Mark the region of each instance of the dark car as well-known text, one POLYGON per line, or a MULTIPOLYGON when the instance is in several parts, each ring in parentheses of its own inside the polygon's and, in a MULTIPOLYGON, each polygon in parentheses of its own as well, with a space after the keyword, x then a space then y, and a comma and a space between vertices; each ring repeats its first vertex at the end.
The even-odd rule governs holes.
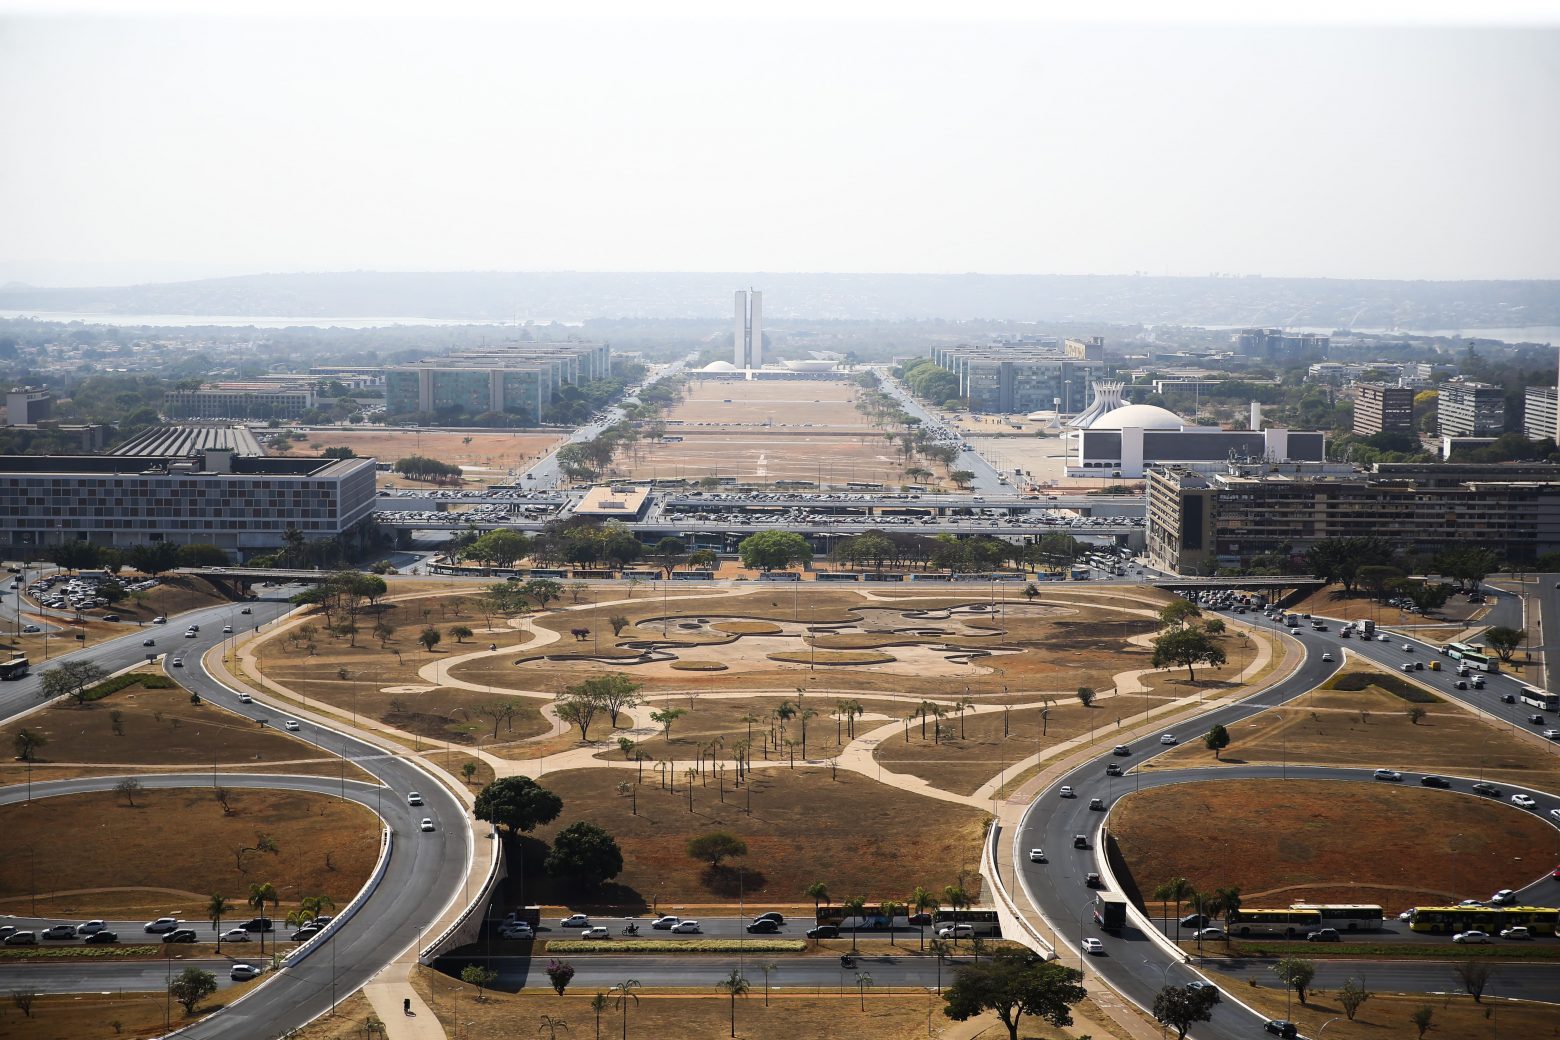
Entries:
POLYGON ((931 914, 923 911, 910 915, 907 920, 910 925, 917 926, 927 926, 933 924, 933 918, 931 914))
POLYGON ((1206 992, 1212 994, 1212 1003, 1219 1003, 1223 1000, 1217 987, 1210 983, 1201 980, 1197 980, 1186 984, 1185 989, 1194 994, 1198 994, 1206 992))
POLYGON ((805 936, 810 939, 830 939, 839 938, 840 934, 840 930, 838 926, 832 925, 819 925, 806 931, 805 936))
POLYGON ((1091 847, 1087 836, 1082 834, 1076 834, 1073 839, 1073 847, 1076 849, 1083 849, 1087 850, 1091 847))
POLYGON ((1093 889, 1098 889, 1104 887, 1098 872, 1087 872, 1085 880, 1086 887, 1093 889))
POLYGON ((1435 775, 1426 775, 1421 778, 1420 783, 1422 786, 1439 788, 1448 788, 1450 785, 1446 779, 1435 775))
POLYGON ((1504 694, 1500 696, 1501 703, 1512 704, 1516 703, 1516 699, 1514 695, 1510 694, 1504 694))
POLYGON ((1179 923, 1181 927, 1190 928, 1202 928, 1207 926, 1212 920, 1205 914, 1195 913, 1182 918, 1179 923))
POLYGON ((1285 1020, 1268 1020, 1263 1028, 1270 1034, 1276 1035, 1287 1040, 1298 1037, 1298 1027, 1292 1022, 1285 1020))
POLYGON ((1307 934, 1307 941, 1312 942, 1340 942, 1341 938, 1336 929, 1330 928, 1324 928, 1319 930, 1311 932, 1307 934))
POLYGON ((112 944, 118 942, 118 938, 117 933, 106 930, 100 930, 84 937, 84 944, 112 944))
POLYGON ((767 919, 761 919, 753 922, 746 926, 746 932, 756 934, 773 934, 778 933, 781 929, 780 925, 773 920, 767 919))
POLYGON ((1131 755, 1131 749, 1125 745, 1116 745, 1111 752, 1114 756, 1126 757, 1131 755))
POLYGON ((299 929, 290 935, 290 941, 297 942, 302 942, 306 941, 319 933, 322 929, 311 926, 306 926, 299 929))
POLYGON ((1492 797, 1500 797, 1502 793, 1501 789, 1494 785, 1482 782, 1478 782, 1473 784, 1471 789, 1476 793, 1492 797))
POLYGON ((195 943, 198 935, 194 929, 180 928, 164 934, 162 938, 162 943, 195 943))
POLYGON ((118 622, 121 620, 121 616, 116 614, 106 614, 100 619, 106 622, 118 622))
POLYGON ((1528 717, 1528 723, 1535 725, 1543 725, 1545 720, 1543 715, 1539 714, 1530 714, 1528 717))
POLYGON ((271 932, 273 929, 273 923, 271 919, 262 917, 250 920, 241 926, 245 931, 252 932, 271 932))
POLYGON ((1112 762, 1107 764, 1105 770, 1106 776, 1123 776, 1123 770, 1120 764, 1112 762))
POLYGON ((770 911, 758 915, 754 918, 754 922, 768 920, 775 922, 778 925, 783 925, 785 921, 784 915, 776 911, 770 911))

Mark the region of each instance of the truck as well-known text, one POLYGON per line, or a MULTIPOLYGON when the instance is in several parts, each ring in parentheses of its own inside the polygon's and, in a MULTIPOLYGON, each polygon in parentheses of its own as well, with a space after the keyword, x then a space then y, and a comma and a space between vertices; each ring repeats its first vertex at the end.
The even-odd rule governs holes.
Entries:
POLYGON ((1359 632, 1366 638, 1372 638, 1375 633, 1375 624, 1373 620, 1369 619, 1357 619, 1354 623, 1355 629, 1359 632))
POLYGON ((1126 900, 1120 896, 1101 893, 1096 895, 1093 915, 1096 922, 1102 929, 1109 931, 1118 931, 1126 924, 1126 900))

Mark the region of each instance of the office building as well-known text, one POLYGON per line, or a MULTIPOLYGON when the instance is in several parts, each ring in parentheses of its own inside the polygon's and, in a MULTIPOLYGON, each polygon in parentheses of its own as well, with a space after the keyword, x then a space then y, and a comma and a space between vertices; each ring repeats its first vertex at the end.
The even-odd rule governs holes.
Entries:
POLYGON ((207 451, 229 451, 239 457, 258 457, 266 454, 249 427, 234 425, 166 425, 148 428, 114 448, 109 454, 119 456, 164 457, 192 457, 207 451))
POLYGON ((464 351, 384 370, 387 415, 391 417, 427 416, 431 419, 454 422, 490 413, 504 414, 514 426, 533 426, 545 421, 553 400, 563 387, 605 378, 610 374, 611 352, 605 343, 562 342, 558 343, 524 343, 464 351))
POLYGON ((170 391, 164 397, 164 411, 172 419, 299 419, 317 406, 317 398, 313 384, 294 380, 286 383, 267 380, 222 382, 202 385, 199 389, 170 391))
POLYGON ((957 376, 959 383, 959 394, 971 411, 1008 414, 1055 410, 1068 416, 1084 409, 1091 385, 1104 367, 1102 338, 1041 343, 970 345, 933 348, 932 361, 957 376))
POLYGON ((1549 386, 1527 387, 1524 396, 1524 410, 1523 425, 1524 435, 1531 440, 1553 439, 1560 443, 1560 438, 1557 434, 1557 426, 1560 422, 1560 411, 1557 407, 1557 388, 1549 386))
POLYGON ((734 335, 734 348, 733 365, 741 371, 762 368, 763 346, 761 292, 754 290, 737 290, 735 294, 734 335))
POLYGON ((1506 560, 1527 561, 1560 549, 1560 467, 1550 465, 1476 466, 1405 464, 1379 464, 1370 473, 1332 474, 1321 467, 1260 465, 1227 467, 1222 473, 1175 467, 1151 470, 1147 480, 1147 548, 1153 565, 1184 574, 1205 574, 1220 566, 1241 566, 1257 556, 1286 553, 1297 559, 1319 541, 1369 534, 1383 537, 1407 553, 1431 553, 1458 546, 1488 547, 1506 560))
POLYGON ((1142 478, 1151 467, 1181 465, 1197 467, 1219 466, 1232 461, 1306 462, 1317 463, 1325 461, 1325 435, 1319 432, 1279 429, 1231 430, 1185 423, 1172 412, 1155 406, 1136 404, 1109 409, 1072 435, 1078 443, 1067 464, 1068 477, 1142 478))
POLYGON ((1382 433, 1411 433, 1413 429, 1413 407, 1415 391, 1412 387, 1391 386, 1381 383, 1359 383, 1355 385, 1356 395, 1354 411, 1353 433, 1366 436, 1382 433))
POLYGON ((0 550, 13 558, 27 558, 39 547, 75 540, 122 547, 167 541, 179 544, 214 544, 242 558, 282 548, 286 530, 294 527, 310 540, 347 536, 372 515, 375 495, 375 460, 247 457, 212 449, 189 456, 0 456, 0 550))
POLYGON ((1439 431, 1443 436, 1462 437, 1499 437, 1505 430, 1505 393, 1503 388, 1475 381, 1451 380, 1440 385, 1438 407, 1439 431))
POLYGON ((12 426, 31 425, 50 418, 52 411, 52 394, 46 389, 30 387, 18 387, 10 390, 6 396, 6 424, 12 426))
POLYGON ((1312 333, 1288 333, 1276 328, 1249 328, 1234 334, 1232 340, 1237 352, 1250 358, 1289 361, 1313 360, 1325 357, 1330 346, 1330 337, 1312 333))

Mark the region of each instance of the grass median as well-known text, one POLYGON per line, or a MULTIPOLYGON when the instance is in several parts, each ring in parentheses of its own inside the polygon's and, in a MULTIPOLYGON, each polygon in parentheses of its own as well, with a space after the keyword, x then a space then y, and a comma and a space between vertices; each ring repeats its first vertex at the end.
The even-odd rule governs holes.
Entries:
POLYGON ((802 953, 808 948, 805 940, 708 940, 612 940, 604 942, 593 940, 549 940, 544 944, 548 953, 651 953, 655 954, 678 953, 722 954, 737 953, 802 953))

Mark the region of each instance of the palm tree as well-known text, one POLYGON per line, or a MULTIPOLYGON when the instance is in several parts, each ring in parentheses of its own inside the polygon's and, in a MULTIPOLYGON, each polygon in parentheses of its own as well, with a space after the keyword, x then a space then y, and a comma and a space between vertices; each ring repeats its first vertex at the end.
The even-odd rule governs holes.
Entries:
POLYGON ((221 895, 214 894, 210 896, 207 908, 207 912, 212 922, 214 930, 217 934, 217 951, 220 955, 222 937, 221 922, 223 917, 235 908, 221 895))
POLYGON ((765 981, 765 1006, 769 1007, 769 984, 771 973, 777 970, 779 965, 775 962, 764 962, 760 966, 764 973, 765 981))
POLYGON ((813 900, 815 905, 815 923, 821 923, 817 920, 820 906, 829 901, 829 892, 826 884, 820 880, 812 884, 805 890, 804 894, 813 900))
POLYGON ((538 1034, 542 1033, 544 1030, 548 1032, 549 1040, 556 1040, 558 1028, 568 1032, 568 1026, 565 1020, 544 1013, 540 1019, 538 1034))
MULTIPOLYGON (((1177 877, 1156 887, 1153 893, 1153 898, 1161 899, 1163 908, 1171 900, 1176 901, 1177 907, 1175 914, 1176 928, 1176 941, 1179 942, 1179 911, 1183 902, 1194 894, 1195 890, 1188 880, 1183 877, 1177 877)), ((1170 916, 1166 906, 1166 917, 1170 916)))
POLYGON ((750 985, 740 971, 736 969, 732 969, 727 977, 717 982, 717 988, 728 993, 731 1001, 731 1037, 735 1038, 735 1003, 738 996, 746 997, 750 990, 750 985))
POLYGON ((1230 926, 1230 916, 1239 911, 1241 904, 1241 891, 1238 886, 1216 887, 1215 892, 1221 910, 1225 919, 1225 940, 1228 945, 1232 930, 1230 926))
POLYGON ((308 920, 313 920, 324 915, 325 910, 335 911, 336 905, 328 895, 321 894, 300 899, 300 909, 308 914, 308 920))
POLYGON ((605 992, 597 991, 593 997, 589 1005, 595 1014, 595 1022, 596 1040, 600 1040, 601 1024, 601 1016, 604 1010, 609 1006, 610 1002, 605 992))
POLYGON ((895 934, 893 922, 895 917, 905 909, 905 904, 891 900, 884 900, 880 906, 880 911, 888 923, 891 945, 896 945, 895 934))
POLYGON ((952 933, 953 942, 955 947, 957 946, 958 932, 957 910, 970 906, 968 895, 961 885, 947 885, 943 891, 943 896, 949 906, 955 913, 954 927, 952 933))
MULTIPOLYGON (((259 916, 264 917, 265 904, 268 902, 277 903, 279 898, 275 888, 269 883, 251 883, 247 904, 259 912, 259 916)), ((261 953, 264 954, 265 930, 261 930, 261 953)))
POLYGON ((857 931, 866 906, 866 898, 859 896, 854 896, 842 901, 842 911, 852 919, 852 951, 857 950, 857 931))
POLYGON ((613 999, 615 1004, 622 1010, 622 1038, 626 1040, 627 1032, 626 1023, 629 1004, 631 999, 636 1007, 640 999, 632 990, 642 987, 638 979, 628 979, 611 987, 610 992, 617 994, 613 999))
POLYGON ((864 972, 858 972, 856 975, 856 983, 860 992, 861 1006, 861 1011, 865 1011, 864 995, 866 990, 874 985, 874 981, 870 973, 864 972))
POLYGON ((951 949, 948 942, 939 938, 932 941, 931 950, 936 958, 937 966, 937 991, 941 993, 941 969, 943 960, 951 955, 951 949))
MULTIPOLYGON (((935 896, 923 887, 918 886, 910 895, 908 904, 918 915, 928 911, 935 911, 938 905, 935 896)), ((918 925, 921 952, 925 952, 925 944, 924 925, 918 925)))

